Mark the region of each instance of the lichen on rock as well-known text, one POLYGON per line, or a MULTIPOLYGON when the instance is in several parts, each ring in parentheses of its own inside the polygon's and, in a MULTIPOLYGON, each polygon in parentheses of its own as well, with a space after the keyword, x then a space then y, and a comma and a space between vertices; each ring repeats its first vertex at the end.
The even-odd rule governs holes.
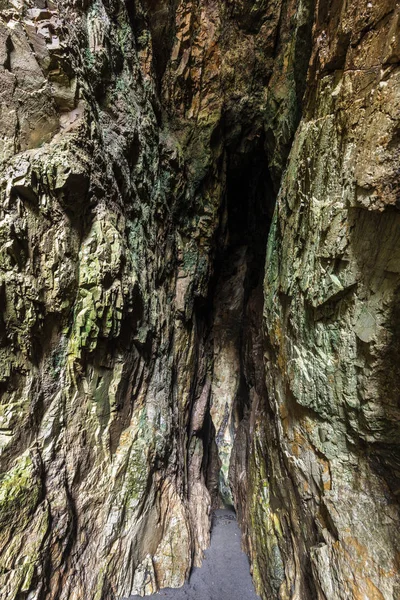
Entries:
POLYGON ((183 0, 0 0, 0 387, 0 600, 114 600, 182 585, 209 545, 211 509, 225 502, 236 507, 258 594, 264 599, 393 600, 400 595, 398 505, 400 473, 398 383, 399 291, 399 6, 394 0, 360 2, 298 0, 201 2, 183 0))

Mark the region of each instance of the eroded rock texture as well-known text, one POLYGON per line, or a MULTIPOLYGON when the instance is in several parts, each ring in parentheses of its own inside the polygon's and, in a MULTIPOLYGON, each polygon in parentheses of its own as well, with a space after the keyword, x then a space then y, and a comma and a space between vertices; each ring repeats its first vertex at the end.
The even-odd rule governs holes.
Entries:
POLYGON ((0 598, 6 600, 112 600, 181 585, 208 545, 211 506, 233 502, 238 510, 258 592, 266 599, 389 600, 400 597, 399 576, 399 300, 399 7, 395 1, 239 0, 0 0, 1 200, 0 231, 1 306, 0 335, 0 598))
POLYGON ((258 416, 253 444, 260 444, 265 461, 256 462, 251 479, 254 492, 263 488, 265 507, 249 508, 254 532, 260 526, 266 538, 252 534, 252 552, 259 576, 272 597, 383 599, 400 596, 399 577, 400 405, 398 360, 400 259, 398 243, 400 229, 399 142, 400 93, 398 8, 394 3, 332 2, 328 8, 323 2, 317 7, 303 118, 298 129, 280 192, 268 247, 265 281, 265 319, 267 343, 266 371, 273 431, 258 416), (256 558, 267 548, 265 562, 256 558))

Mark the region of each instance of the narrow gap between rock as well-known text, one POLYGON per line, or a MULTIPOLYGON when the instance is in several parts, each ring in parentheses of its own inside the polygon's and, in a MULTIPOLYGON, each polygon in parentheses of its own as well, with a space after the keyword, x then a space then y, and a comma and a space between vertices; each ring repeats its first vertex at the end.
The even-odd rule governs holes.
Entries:
POLYGON ((241 548, 241 532, 238 525, 236 511, 240 517, 244 509, 237 481, 239 476, 237 464, 247 464, 248 447, 241 443, 242 437, 237 435, 239 429, 248 427, 254 400, 266 386, 260 338, 262 327, 263 295, 262 289, 267 242, 275 201, 273 186, 268 169, 263 136, 259 135, 250 141, 245 139, 227 153, 226 189, 214 267, 214 276, 207 301, 197 308, 197 318, 208 339, 205 344, 209 349, 212 367, 209 405, 203 430, 195 433, 203 439, 204 449, 203 470, 211 498, 213 512, 210 549, 206 550, 202 567, 193 569, 189 581, 180 589, 165 589, 147 598, 219 600, 249 600, 256 599, 248 558, 241 548))
POLYGON ((221 230, 215 262, 215 280, 212 287, 211 318, 211 340, 213 372, 211 386, 209 430, 209 462, 207 466, 207 481, 214 509, 232 507, 240 510, 236 503, 232 469, 232 454, 247 452, 248 448, 235 448, 236 435, 242 423, 249 421, 255 390, 264 395, 265 382, 262 348, 259 340, 262 329, 263 294, 262 288, 268 235, 275 203, 275 194, 268 168, 263 135, 259 134, 251 140, 245 138, 233 149, 227 151, 226 195, 225 210, 222 216, 221 230))

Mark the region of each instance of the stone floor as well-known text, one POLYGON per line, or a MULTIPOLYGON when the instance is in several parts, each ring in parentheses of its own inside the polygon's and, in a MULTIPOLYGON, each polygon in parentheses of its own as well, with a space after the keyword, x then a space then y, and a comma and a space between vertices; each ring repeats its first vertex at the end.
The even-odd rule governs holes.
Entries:
MULTIPOLYGON (((234 512, 223 509, 214 512, 210 547, 205 553, 205 558, 201 568, 194 568, 189 581, 181 589, 165 589, 154 595, 145 597, 148 600, 260 600, 255 592, 249 569, 249 563, 247 557, 241 550, 241 536, 234 512)), ((141 597, 134 596, 129 600, 135 600, 141 597)))

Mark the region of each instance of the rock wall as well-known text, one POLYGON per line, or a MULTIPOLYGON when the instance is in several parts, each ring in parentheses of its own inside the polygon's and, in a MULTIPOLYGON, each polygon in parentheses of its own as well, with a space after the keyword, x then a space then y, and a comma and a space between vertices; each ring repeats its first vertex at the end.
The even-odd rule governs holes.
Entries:
POLYGON ((397 289, 399 285, 398 228, 399 9, 393 0, 374 3, 302 0, 247 1, 135 0, 0 0, 1 202, 0 231, 0 387, 0 600, 112 600, 181 585, 209 543, 210 508, 224 499, 237 507, 258 590, 263 598, 394 599, 399 595, 398 568, 399 406, 397 289))
POLYGON ((264 322, 266 334, 266 374, 269 402, 253 409, 252 447, 247 485, 251 487, 245 510, 256 581, 267 598, 370 599, 393 599, 400 596, 399 559, 400 396, 398 367, 400 258, 398 246, 400 228, 399 197, 399 6, 394 2, 335 2, 317 4, 302 120, 298 127, 279 194, 267 251, 264 293, 264 322))

